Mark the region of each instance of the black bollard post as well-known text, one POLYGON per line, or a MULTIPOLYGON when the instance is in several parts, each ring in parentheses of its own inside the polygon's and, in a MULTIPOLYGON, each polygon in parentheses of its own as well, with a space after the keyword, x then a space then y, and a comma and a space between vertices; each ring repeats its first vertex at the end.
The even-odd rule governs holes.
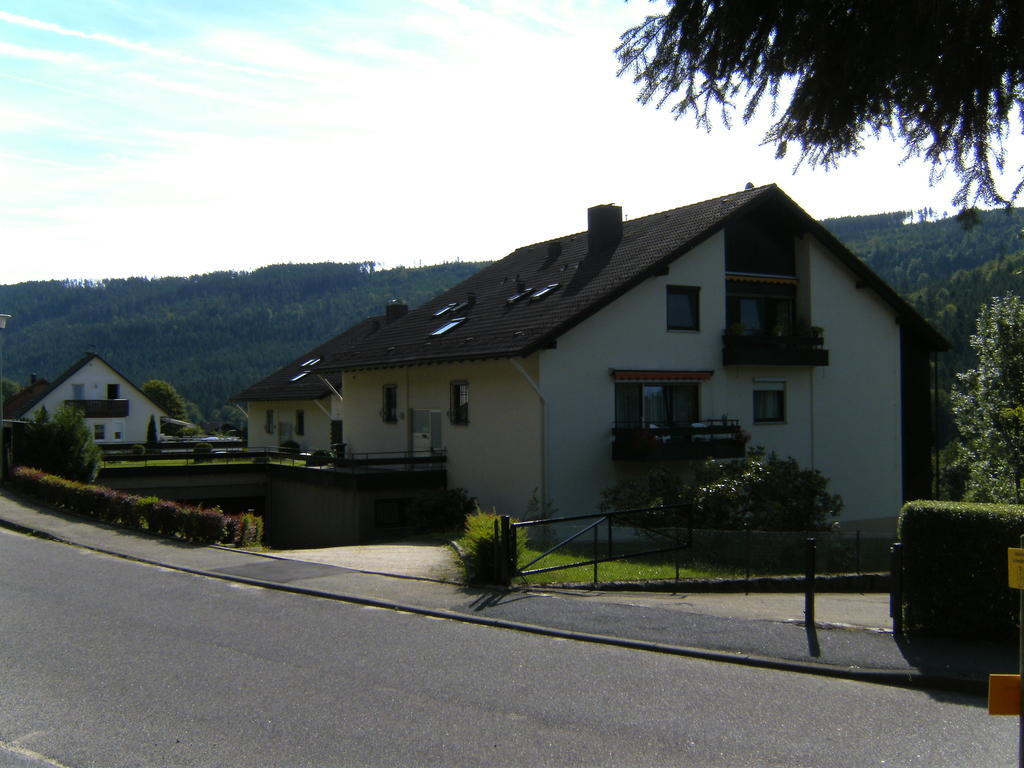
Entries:
POLYGON ((814 601, 815 593, 816 548, 816 540, 813 538, 807 538, 806 543, 805 599, 805 626, 813 628, 815 621, 814 601))

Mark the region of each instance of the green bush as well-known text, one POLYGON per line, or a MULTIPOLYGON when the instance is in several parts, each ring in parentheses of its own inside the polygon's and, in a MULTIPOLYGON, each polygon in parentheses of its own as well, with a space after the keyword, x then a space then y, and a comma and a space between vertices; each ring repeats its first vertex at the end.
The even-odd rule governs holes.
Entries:
POLYGON ((90 482, 96 478, 103 457, 80 409, 64 402, 51 417, 44 407, 39 409, 26 426, 20 449, 20 463, 75 481, 90 482))
POLYGON ((293 440, 287 440, 280 443, 279 450, 286 453, 298 453, 300 449, 299 444, 293 440))
POLYGON ((1019 616, 1019 594, 1008 586, 1007 547, 1020 547, 1020 538, 1024 531, 1024 506, 936 501, 914 501, 905 505, 899 515, 898 535, 903 551, 903 620, 906 631, 994 639, 1006 639, 1016 636, 1019 616))
POLYGON ((131 447, 131 454, 135 456, 143 456, 146 452, 146 446, 141 444, 136 444, 131 447))
MULTIPOLYGON (((465 554, 465 559, 462 564, 464 578, 468 583, 495 583, 496 556, 498 551, 498 540, 495 535, 496 524, 500 533, 500 516, 492 512, 485 512, 476 507, 476 511, 465 517, 463 535, 456 542, 465 554)), ((517 531, 516 548, 525 537, 517 531)), ((513 518, 512 522, 519 522, 513 518)))
MULTIPOLYGON (((828 529, 829 519, 838 515, 844 506, 840 496, 827 493, 828 479, 817 470, 801 468, 794 458, 779 458, 775 453, 765 453, 764 448, 753 448, 742 461, 707 461, 692 478, 685 478, 667 467, 655 465, 644 476, 624 480, 602 491, 601 512, 679 504, 693 503, 693 527, 719 530, 809 531, 828 529)), ((679 524, 672 513, 665 513, 666 517, 661 523, 667 525, 679 524)), ((646 525, 659 525, 654 513, 645 516, 646 525)))

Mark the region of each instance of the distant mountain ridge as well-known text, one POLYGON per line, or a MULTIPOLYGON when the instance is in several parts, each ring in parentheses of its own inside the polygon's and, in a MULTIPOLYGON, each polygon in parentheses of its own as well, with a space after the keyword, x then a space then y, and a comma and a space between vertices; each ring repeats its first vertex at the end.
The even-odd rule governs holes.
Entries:
POLYGON ((329 263, 268 266, 251 272, 220 272, 191 277, 135 278, 95 281, 49 281, 0 286, 0 310, 13 316, 4 337, 4 377, 25 384, 33 373, 52 379, 89 351, 94 351, 137 384, 153 378, 168 380, 186 399, 196 403, 205 419, 238 421, 241 415, 226 399, 302 353, 368 317, 382 314, 388 301, 397 298, 415 306, 479 270, 481 264, 460 262, 417 268, 376 269, 372 262, 348 264, 329 263))

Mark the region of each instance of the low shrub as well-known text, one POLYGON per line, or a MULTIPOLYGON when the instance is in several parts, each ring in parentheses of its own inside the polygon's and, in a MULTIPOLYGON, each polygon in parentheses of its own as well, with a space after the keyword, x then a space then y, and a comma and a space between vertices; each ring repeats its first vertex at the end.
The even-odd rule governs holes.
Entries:
POLYGON ((219 543, 226 540, 228 529, 225 515, 218 508, 206 509, 182 504, 153 497, 140 497, 100 486, 71 481, 30 468, 18 467, 13 471, 12 486, 19 492, 47 503, 106 522, 133 528, 145 529, 153 533, 174 538, 181 538, 197 543, 219 543))
POLYGON ((897 533, 903 549, 903 594, 902 615, 905 631, 994 639, 1016 637, 1019 615, 1019 594, 1008 586, 1007 547, 1019 547, 1024 528, 1024 507, 1015 505, 925 501, 906 503, 900 513, 897 533))
MULTIPOLYGON (((495 583, 498 548, 498 538, 495 534, 496 530, 500 531, 500 517, 493 512, 484 512, 477 507, 475 511, 465 517, 463 535, 456 542, 466 556, 462 562, 463 576, 468 583, 495 583)), ((516 548, 522 536, 517 530, 516 548)))

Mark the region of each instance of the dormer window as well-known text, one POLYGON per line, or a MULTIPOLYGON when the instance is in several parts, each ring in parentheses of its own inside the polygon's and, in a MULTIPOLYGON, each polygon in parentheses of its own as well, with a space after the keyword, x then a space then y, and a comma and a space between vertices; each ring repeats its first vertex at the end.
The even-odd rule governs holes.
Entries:
POLYGON ((455 317, 429 334, 431 336, 439 336, 444 334, 456 327, 465 321, 466 317, 455 317))
POLYGON ((558 289, 560 287, 560 283, 552 283, 534 292, 531 296, 531 301, 539 300, 558 289))

